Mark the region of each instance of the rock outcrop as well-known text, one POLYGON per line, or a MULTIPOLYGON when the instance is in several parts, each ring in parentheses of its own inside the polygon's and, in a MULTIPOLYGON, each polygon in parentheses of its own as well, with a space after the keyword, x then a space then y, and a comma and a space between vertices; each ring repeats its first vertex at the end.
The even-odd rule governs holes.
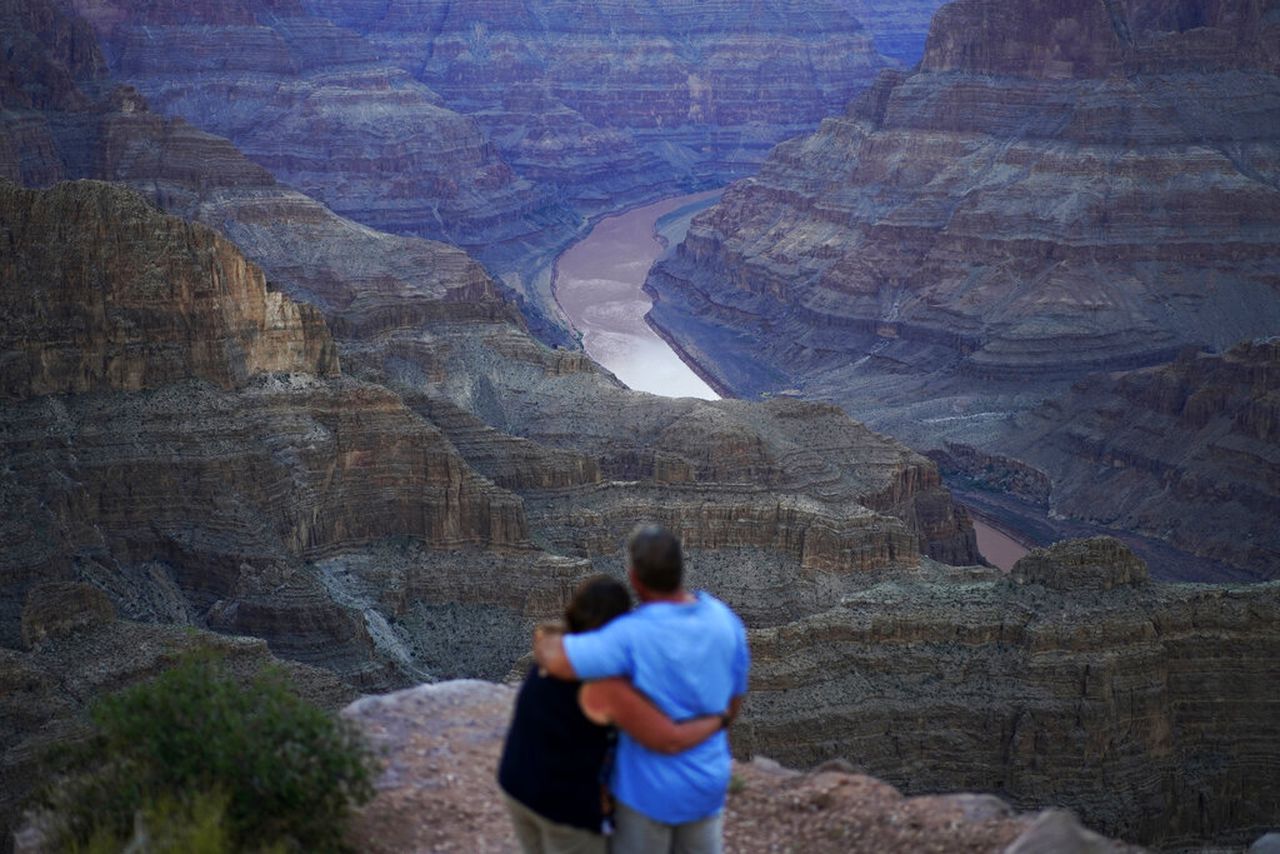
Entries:
POLYGON ((1280 577, 1280 534, 1273 523, 1280 493, 1280 341, 1273 339, 1242 343, 1221 355, 1187 353, 1170 364, 1142 370, 1092 376, 1009 424, 993 430, 985 442, 1052 476, 1053 489, 1047 498, 1057 514, 1164 538, 1180 549, 1253 571, 1264 579, 1280 577))
POLYGON ((263 274, 232 245, 209 230, 174 218, 162 218, 140 198, 103 184, 63 184, 48 192, 26 190, 0 183, 0 225, 13 253, 0 274, 0 313, 7 319, 0 340, 5 357, 0 367, 0 395, 15 400, 39 395, 156 388, 187 377, 198 377, 226 389, 242 386, 254 375, 269 372, 298 372, 330 377, 338 372, 337 352, 319 311, 268 289, 263 274))
POLYGON ((841 117, 826 120, 818 132, 775 148, 759 175, 730 187, 718 205, 697 218, 675 256, 654 269, 647 286, 658 299, 650 318, 724 387, 743 395, 784 391, 839 403, 861 420, 927 451, 951 441, 1006 455, 1011 447, 984 442, 1001 424, 1092 372, 1126 370, 1168 363, 1185 346, 1222 352, 1242 340, 1275 334, 1280 318, 1280 81, 1276 68, 1280 26, 1268 3, 1206 4, 1042 0, 1010 8, 991 0, 962 0, 938 11, 920 68, 909 74, 890 70, 841 117))
POLYGON ((1280 810, 1280 790, 1274 770, 1280 762, 1272 686, 1280 676, 1280 584, 1227 587, 1149 583, 1145 566, 1115 540, 1064 541, 1021 559, 1009 577, 947 574, 947 581, 901 578, 847 597, 831 612, 783 626, 752 631, 753 681, 746 719, 735 729, 736 748, 804 766, 839 757, 912 793, 971 789, 996 793, 1021 807, 1051 804, 1069 807, 1106 834, 1163 847, 1185 847, 1210 839, 1219 844, 1247 844, 1273 825, 1280 810))
MULTIPOLYGON (((892 786, 870 777, 837 769, 805 773, 789 771, 766 759, 735 765, 736 786, 730 792, 724 826, 726 850, 746 853, 785 850, 816 852, 880 851, 889 852, 1055 852, 1079 854, 1137 850, 1088 832, 1067 812, 1052 810, 1036 815, 1016 813, 1008 804, 993 796, 964 794, 906 798, 892 786)), ((374 800, 358 814, 348 838, 358 850, 376 852, 463 850, 478 852, 507 852, 517 845, 494 777, 515 694, 512 688, 483 682, 461 681, 420 687, 395 694, 360 699, 342 713, 360 725, 388 759, 374 800)))
POLYGON ((1091 0, 1027 3, 1014 14, 968 0, 938 13, 921 67, 911 75, 888 71, 844 116, 827 120, 817 134, 780 145, 757 177, 733 186, 718 206, 698 217, 678 255, 649 281, 662 299, 652 317, 679 338, 686 314, 742 330, 761 347, 747 367, 727 365, 728 355, 703 341, 702 347, 728 387, 750 392, 796 384, 811 393, 867 400, 854 409, 870 412, 921 395, 939 399, 973 391, 979 402, 947 414, 971 415, 1000 395, 981 392, 980 383, 1003 391, 1006 405, 1015 391, 1087 373, 1166 361, 1184 344, 1224 347, 1273 330, 1280 310, 1275 281, 1280 225, 1276 127, 1280 127, 1280 81, 1275 72, 1276 24, 1260 3, 1213 7, 1198 24, 1179 23, 1173 2, 1134 7, 1091 0), (885 388, 891 374, 902 391, 885 388))

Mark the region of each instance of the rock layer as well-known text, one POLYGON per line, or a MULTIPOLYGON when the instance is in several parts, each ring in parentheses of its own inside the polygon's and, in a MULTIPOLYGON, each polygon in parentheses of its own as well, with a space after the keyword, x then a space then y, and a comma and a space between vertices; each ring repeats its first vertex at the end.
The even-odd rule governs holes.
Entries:
POLYGON ((197 5, 169 2, 138 4, 83 1, 75 6, 97 29, 116 77, 137 87, 156 109, 233 140, 252 160, 336 210, 377 228, 483 244, 510 238, 544 201, 502 161, 475 122, 442 106, 437 95, 378 56, 374 48, 354 33, 307 14, 298 2, 238 2, 197 5))
POLYGON ((210 5, 109 3, 81 0, 75 5, 96 28, 117 78, 140 88, 157 110, 232 139, 254 162, 338 212, 382 230, 449 240, 468 249, 528 297, 528 310, 546 339, 567 344, 550 289, 550 257, 578 233, 587 217, 682 189, 719 184, 757 164, 769 147, 839 109, 888 62, 843 3, 665 2, 651 5, 500 2, 267 2, 248 0, 210 5))
POLYGON ((1275 773, 1277 733, 1271 686, 1280 675, 1280 584, 1238 587, 1148 583, 1145 566, 1115 540, 1066 541, 1022 559, 1008 578, 950 575, 949 583, 897 580, 845 598, 833 611, 806 620, 751 633, 754 678, 746 719, 734 732, 737 748, 805 766, 838 756, 913 793, 961 789, 996 792, 1017 805, 1052 803, 1069 807, 1107 834, 1165 847, 1184 847, 1209 838, 1220 844, 1248 844, 1274 822, 1280 803, 1275 773))
MULTIPOLYGON (((650 318, 722 386, 743 395, 784 392, 838 402, 855 416, 920 448, 941 450, 950 441, 1009 456, 1013 445, 986 442, 1005 423, 1092 372, 1128 370, 1167 363, 1185 346, 1222 352, 1244 339, 1274 334, 1280 322, 1280 84, 1276 61, 1280 32, 1273 7, 1261 2, 1201 5, 1059 0, 1023 4, 1011 12, 999 3, 963 0, 938 12, 920 68, 909 74, 890 70, 842 116, 776 148, 758 176, 730 187, 719 205, 697 217, 676 255, 652 271, 647 287, 658 299, 650 318)), ((1164 537, 1172 518, 1144 525, 1164 537)), ((1255 524, 1241 516, 1236 532, 1255 524)))
POLYGON ((1095 0, 1031 4, 1008 16, 981 2, 955 3, 937 16, 921 69, 908 76, 889 71, 844 117, 827 120, 817 134, 780 145, 758 176, 730 189, 720 204, 697 219, 677 257, 650 280, 669 306, 658 305, 653 317, 680 338, 681 310, 722 321, 761 345, 755 371, 722 367, 727 386, 752 391, 789 382, 849 400, 861 387, 877 393, 877 375, 895 373, 913 380, 928 372, 942 392, 977 380, 1026 387, 1086 373, 1164 361, 1184 344, 1224 347, 1270 330, 1280 313, 1276 278, 1280 205, 1277 179, 1280 84, 1274 69, 1275 23, 1257 3, 1233 12, 1218 6, 1196 30, 1173 31, 1172 2, 1134 9, 1095 0))
MULTIPOLYGON (((1052 477, 1053 489, 1047 497, 1055 513, 1165 538, 1180 549, 1252 570, 1264 578, 1280 576, 1280 544, 1273 520, 1280 500, 1280 342, 1272 339, 1242 344, 1221 355, 1188 353, 1171 363, 1149 369, 1091 377, 995 432, 986 440, 1052 477)), ((992 470, 996 477, 1008 467, 998 464, 992 470)))

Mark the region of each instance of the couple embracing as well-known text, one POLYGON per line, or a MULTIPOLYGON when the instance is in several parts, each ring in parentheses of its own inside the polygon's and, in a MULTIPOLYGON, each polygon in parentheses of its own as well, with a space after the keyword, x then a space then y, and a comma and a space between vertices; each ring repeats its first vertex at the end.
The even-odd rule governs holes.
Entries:
POLYGON ((625 585, 602 575, 583 584, 567 608, 564 632, 540 627, 534 638, 535 665, 521 687, 498 775, 523 852, 614 854, 718 854, 722 849, 722 813, 730 777, 731 760, 726 732, 746 692, 749 657, 743 623, 725 604, 705 593, 686 592, 680 540, 658 525, 639 528, 628 543, 629 581, 641 604, 633 611, 625 585))

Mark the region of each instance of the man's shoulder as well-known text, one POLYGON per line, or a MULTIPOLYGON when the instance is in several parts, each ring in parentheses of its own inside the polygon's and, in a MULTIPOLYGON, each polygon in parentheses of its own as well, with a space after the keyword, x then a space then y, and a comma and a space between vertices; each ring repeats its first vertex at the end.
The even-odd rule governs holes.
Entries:
POLYGON ((740 617, 731 607, 715 596, 705 591, 699 591, 696 595, 713 619, 725 622, 739 630, 745 631, 745 627, 740 617))

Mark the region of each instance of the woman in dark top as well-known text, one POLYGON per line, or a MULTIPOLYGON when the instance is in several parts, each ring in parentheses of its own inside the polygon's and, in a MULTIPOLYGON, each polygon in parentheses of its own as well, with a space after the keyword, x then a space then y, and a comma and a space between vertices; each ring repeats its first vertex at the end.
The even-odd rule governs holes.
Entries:
MULTIPOLYGON (((558 680, 540 673, 534 665, 519 691, 497 778, 504 792, 522 850, 528 854, 605 854, 605 782, 614 738, 612 724, 620 727, 647 748, 666 753, 678 753, 701 742, 722 728, 720 716, 710 716, 676 724, 622 678, 592 683, 588 706, 590 718, 583 712, 583 683, 558 680)), ((565 624, 570 634, 594 630, 631 609, 630 594, 622 583, 605 575, 584 582, 565 611, 565 624)))

